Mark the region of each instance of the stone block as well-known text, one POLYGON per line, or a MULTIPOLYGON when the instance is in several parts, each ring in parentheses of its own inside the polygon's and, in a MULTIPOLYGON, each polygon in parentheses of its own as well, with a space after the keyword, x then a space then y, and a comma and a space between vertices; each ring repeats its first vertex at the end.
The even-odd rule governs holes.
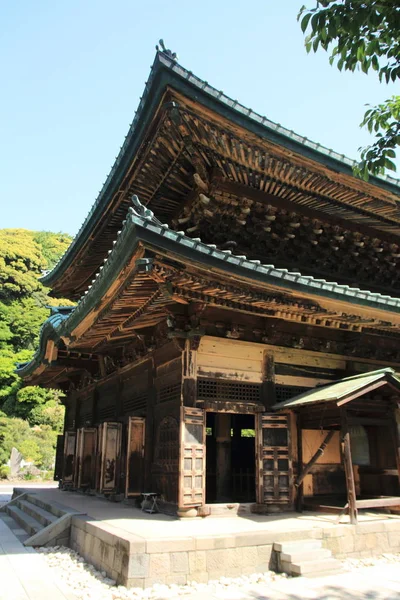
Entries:
POLYGON ((214 545, 214 538, 211 536, 198 536, 194 538, 195 546, 195 550, 210 550, 215 548, 214 545))
POLYGON ((207 583, 209 578, 208 573, 204 570, 205 571, 200 570, 202 571, 195 571, 187 576, 187 580, 188 582, 207 583))
POLYGON ((195 550, 195 539, 188 537, 177 537, 173 538, 151 539, 146 541, 146 552, 150 554, 155 553, 190 551, 195 550))
POLYGON ((150 583, 149 585, 146 585, 146 579, 144 578, 139 578, 133 577, 125 580, 122 584, 123 585, 128 588, 138 588, 142 589, 146 587, 149 587, 154 584, 150 583))
POLYGON ((327 539, 337 537, 341 537, 350 533, 354 535, 356 526, 350 525, 338 525, 322 530, 322 535, 323 539, 327 539))
POLYGON ((171 571, 174 573, 182 573, 187 574, 189 571, 189 561, 187 552, 172 552, 171 555, 171 571))
POLYGON ((114 562, 115 548, 107 544, 104 544, 103 549, 102 562, 106 565, 111 569, 113 566, 114 562))
POLYGON ((214 549, 216 549, 235 548, 236 544, 235 543, 235 536, 222 535, 220 536, 214 536, 214 549))
POLYGON ((145 554, 134 554, 129 556, 128 571, 128 579, 132 578, 149 577, 149 569, 150 559, 149 555, 145 554))
POLYGON ((385 531, 392 532, 400 532, 400 518, 397 518, 391 517, 390 520, 384 521, 383 524, 385 531))
POLYGON ((129 560, 129 556, 123 549, 119 548, 114 548, 114 553, 113 568, 119 572, 122 572, 123 566, 124 564, 127 568, 129 560))
POLYGON ((388 534, 388 540, 391 551, 399 552, 400 550, 400 531, 389 531, 388 534))
POLYGON ((235 539, 234 546, 238 547, 249 546, 257 546, 261 545, 272 544, 276 539, 277 535, 267 531, 258 531, 250 533, 248 532, 239 533, 235 535, 235 539))
POLYGON ((206 551, 196 551, 188 553, 189 563, 189 573, 194 574, 192 573, 206 572, 207 568, 206 551))
POLYGON ((258 554, 257 563, 260 564, 265 564, 268 566, 270 563, 273 546, 272 545, 266 545, 258 546, 257 549, 257 556, 258 554))
POLYGON ((250 546, 252 547, 247 547, 237 548, 236 551, 238 553, 238 557, 240 561, 242 568, 249 567, 253 567, 257 564, 258 560, 258 556, 257 547, 250 546))
POLYGON ((236 569, 236 572, 240 572, 241 566, 241 557, 237 549, 228 548, 228 549, 209 550, 207 553, 207 570, 210 578, 210 573, 220 572, 220 576, 225 574, 226 570, 236 569))
POLYGON ((181 585, 185 585, 187 582, 187 577, 186 575, 178 574, 172 574, 165 577, 165 583, 169 585, 172 584, 181 585))
POLYGON ((356 527, 356 534, 362 534, 382 532, 385 531, 384 521, 374 521, 372 522, 365 522, 359 523, 356 527))
POLYGON ((170 553, 156 553, 148 555, 150 559, 149 577, 151 578, 165 575, 165 576, 169 575, 171 571, 170 564, 170 553))

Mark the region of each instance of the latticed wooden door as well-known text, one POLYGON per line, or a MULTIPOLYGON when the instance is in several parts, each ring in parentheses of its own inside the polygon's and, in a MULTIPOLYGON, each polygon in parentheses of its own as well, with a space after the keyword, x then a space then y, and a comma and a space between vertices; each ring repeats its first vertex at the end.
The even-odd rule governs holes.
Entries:
POLYGON ((293 476, 291 452, 289 415, 283 414, 276 414, 262 413, 257 415, 257 502, 263 504, 291 504, 293 499, 293 476))
POLYGON ((126 497, 139 496, 144 490, 143 486, 144 480, 144 455, 145 433, 145 419, 140 417, 130 417, 128 425, 127 457, 126 480, 126 497))
POLYGON ((205 501, 205 410, 186 407, 181 407, 181 424, 180 429, 181 433, 180 444, 180 462, 179 485, 179 507, 194 507, 203 505, 205 501))

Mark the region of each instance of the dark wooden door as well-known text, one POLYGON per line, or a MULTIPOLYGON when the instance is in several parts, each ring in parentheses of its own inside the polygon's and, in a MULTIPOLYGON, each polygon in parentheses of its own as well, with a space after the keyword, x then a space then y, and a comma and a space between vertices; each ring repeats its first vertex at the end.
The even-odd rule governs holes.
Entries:
POLYGON ((104 422, 102 430, 102 453, 101 476, 101 486, 100 491, 103 493, 110 493, 115 492, 117 485, 117 480, 119 472, 119 467, 121 444, 121 424, 113 422, 104 422))
POLYGON ((181 407, 181 424, 180 429, 181 433, 180 444, 179 499, 179 507, 194 507, 203 505, 205 502, 205 411, 200 409, 181 407))
POLYGON ((291 453, 289 416, 285 414, 276 414, 262 413, 257 415, 257 475, 256 479, 257 491, 257 502, 261 504, 281 504, 290 505, 293 500, 293 474, 291 453))
POLYGON ((82 488, 95 489, 95 476, 96 454, 96 446, 97 432, 96 428, 83 428, 78 430, 79 436, 78 458, 79 462, 79 469, 77 487, 82 488))
POLYGON ((145 419, 140 417, 130 417, 128 425, 127 457, 126 478, 126 489, 125 493, 126 497, 131 497, 138 496, 145 491, 143 487, 144 483, 144 456, 145 434, 145 419))
POLYGON ((63 484, 67 484, 72 485, 74 479, 75 463, 76 433, 67 431, 64 437, 64 455, 63 474, 62 478, 63 484))

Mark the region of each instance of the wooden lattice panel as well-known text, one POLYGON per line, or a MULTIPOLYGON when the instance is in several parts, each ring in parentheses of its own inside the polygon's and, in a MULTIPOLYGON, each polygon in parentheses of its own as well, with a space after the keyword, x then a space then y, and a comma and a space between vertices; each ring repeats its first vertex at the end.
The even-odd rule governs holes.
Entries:
POLYGON ((253 383, 233 382, 217 380, 215 379, 199 378, 197 384, 197 398, 200 400, 226 400, 240 402, 260 402, 260 397, 261 385, 253 383))
POLYGON ((292 462, 290 448, 290 438, 289 419, 288 415, 264 414, 258 416, 258 452, 259 474, 258 488, 259 496, 258 502, 266 504, 290 504, 292 501, 293 489, 293 475, 292 462))
POLYGON ((179 504, 182 507, 201 506, 205 500, 205 412, 200 409, 182 407, 181 420, 181 438, 180 471, 179 504))
POLYGON ((275 386, 276 400, 278 402, 282 402, 286 400, 290 399, 305 392, 309 390, 310 388, 302 386, 278 385, 275 386))

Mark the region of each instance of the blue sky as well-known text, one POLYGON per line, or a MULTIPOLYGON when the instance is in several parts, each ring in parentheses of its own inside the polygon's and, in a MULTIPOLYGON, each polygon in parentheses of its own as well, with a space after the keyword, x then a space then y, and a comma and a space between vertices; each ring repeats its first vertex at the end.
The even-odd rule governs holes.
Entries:
MULTIPOLYGON (((357 157, 357 148, 370 142, 369 134, 358 127, 367 103, 376 104, 394 93, 394 86, 380 85, 374 75, 341 73, 329 65, 327 54, 307 55, 296 15, 304 0, 190 1, 82 0, 20 0, 0 5, 0 61, 2 88, 0 99, 0 227, 61 231, 76 233, 93 203, 111 167, 126 134, 144 88, 159 38, 164 38, 167 46, 178 53, 180 63, 219 89, 272 120, 352 158, 357 157)), ((315 0, 308 0, 308 6, 314 6, 315 0)))

